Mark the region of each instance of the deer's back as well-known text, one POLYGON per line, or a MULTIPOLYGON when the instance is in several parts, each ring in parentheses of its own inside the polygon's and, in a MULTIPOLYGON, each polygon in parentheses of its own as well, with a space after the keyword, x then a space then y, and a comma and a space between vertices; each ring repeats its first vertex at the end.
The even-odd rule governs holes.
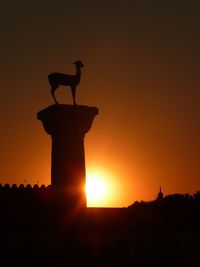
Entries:
POLYGON ((55 86, 56 84, 56 86, 61 85, 74 85, 76 82, 76 77, 74 75, 70 75, 61 73, 52 73, 48 75, 49 82, 50 84, 55 86))

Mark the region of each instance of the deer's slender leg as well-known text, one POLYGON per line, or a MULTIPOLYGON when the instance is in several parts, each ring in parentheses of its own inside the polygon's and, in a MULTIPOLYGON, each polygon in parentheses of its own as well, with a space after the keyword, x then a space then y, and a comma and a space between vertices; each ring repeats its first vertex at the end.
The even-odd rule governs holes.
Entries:
POLYGON ((76 98, 76 87, 72 86, 71 89, 73 101, 73 104, 76 105, 75 96, 76 98))
POLYGON ((56 104, 59 104, 55 97, 55 93, 54 95, 55 89, 52 88, 51 93, 54 100, 56 104))

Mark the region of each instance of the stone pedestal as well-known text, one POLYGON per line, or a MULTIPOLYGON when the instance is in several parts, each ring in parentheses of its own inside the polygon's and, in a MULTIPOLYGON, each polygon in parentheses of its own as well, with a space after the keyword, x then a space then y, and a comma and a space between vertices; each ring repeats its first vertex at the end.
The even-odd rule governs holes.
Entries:
POLYGON ((65 193, 66 197, 72 205, 74 201, 82 206, 86 206, 85 181, 85 166, 84 143, 84 135, 90 130, 94 118, 98 113, 98 109, 95 107, 82 106, 66 105, 51 105, 45 109, 37 113, 37 118, 42 121, 45 131, 52 137, 52 150, 51 173, 51 183, 54 190, 65 193))

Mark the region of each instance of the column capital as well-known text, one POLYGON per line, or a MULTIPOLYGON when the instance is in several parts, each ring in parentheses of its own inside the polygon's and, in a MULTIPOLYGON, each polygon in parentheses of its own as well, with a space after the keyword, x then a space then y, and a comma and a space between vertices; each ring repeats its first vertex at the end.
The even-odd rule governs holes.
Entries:
POLYGON ((72 105, 58 104, 54 104, 42 110, 37 113, 37 118, 42 121, 45 131, 52 136, 57 135, 61 136, 65 136, 78 135, 83 136, 90 130, 94 118, 98 113, 98 108, 81 105, 72 105))

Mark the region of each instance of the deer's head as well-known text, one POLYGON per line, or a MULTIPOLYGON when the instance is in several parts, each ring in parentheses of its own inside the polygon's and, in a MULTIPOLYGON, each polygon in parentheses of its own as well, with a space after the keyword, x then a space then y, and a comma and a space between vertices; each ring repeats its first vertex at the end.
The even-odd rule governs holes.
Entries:
POLYGON ((82 62, 82 61, 79 60, 73 63, 78 67, 84 67, 84 66, 82 62))

